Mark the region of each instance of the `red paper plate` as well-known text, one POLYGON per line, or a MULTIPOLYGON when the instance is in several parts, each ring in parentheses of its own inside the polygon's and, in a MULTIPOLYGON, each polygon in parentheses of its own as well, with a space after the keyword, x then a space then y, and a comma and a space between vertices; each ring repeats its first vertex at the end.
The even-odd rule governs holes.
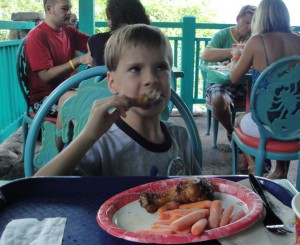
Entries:
POLYGON ((139 194, 143 192, 161 192, 175 185, 184 178, 173 178, 149 183, 129 189, 116 195, 105 202, 100 208, 97 214, 97 221, 99 226, 112 235, 126 240, 144 243, 174 244, 191 243, 216 239, 231 235, 245 229, 257 221, 262 214, 263 206, 261 199, 252 191, 248 188, 235 182, 219 178, 209 178, 215 188, 215 199, 221 199, 223 208, 226 208, 229 204, 233 204, 235 212, 241 209, 246 212, 246 216, 239 220, 228 225, 215 229, 207 230, 199 236, 188 234, 181 235, 177 234, 167 235, 150 235, 139 234, 135 232, 138 229, 149 229, 152 223, 159 219, 156 213, 152 214, 148 213, 144 208, 140 207, 139 200, 139 194))

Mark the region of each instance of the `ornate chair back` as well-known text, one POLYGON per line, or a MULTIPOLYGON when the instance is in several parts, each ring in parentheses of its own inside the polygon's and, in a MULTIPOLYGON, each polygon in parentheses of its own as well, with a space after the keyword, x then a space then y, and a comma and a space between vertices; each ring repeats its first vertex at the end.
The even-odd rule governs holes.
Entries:
MULTIPOLYGON (((28 131, 29 126, 32 122, 33 118, 35 117, 35 113, 32 110, 30 103, 29 82, 26 65, 25 54, 24 50, 26 41, 26 37, 24 37, 21 41, 18 47, 17 54, 16 63, 16 67, 17 75, 19 86, 26 104, 26 111, 24 114, 22 122, 22 127, 23 149, 23 159, 24 157, 24 153, 28 131)), ((56 123, 56 118, 53 118, 47 117, 43 120, 50 122, 54 124, 56 123)))
MULTIPOLYGON (((53 91, 44 103, 36 115, 28 134, 28 143, 26 144, 24 164, 25 176, 32 176, 34 172, 34 167, 40 168, 44 165, 56 155, 58 154, 55 141, 56 135, 56 128, 53 124, 45 122, 43 125, 42 144, 37 155, 34 155, 34 151, 37 137, 36 128, 40 127, 44 117, 48 112, 52 105, 64 92, 77 85, 80 84, 76 95, 68 99, 64 104, 61 110, 62 122, 62 140, 67 144, 78 135, 85 125, 89 115, 92 105, 95 100, 107 97, 112 95, 107 86, 107 82, 106 77, 104 80, 96 82, 89 82, 92 78, 106 75, 106 67, 101 66, 88 69, 78 73, 67 80, 53 91), (69 130, 71 122, 74 126, 71 134, 69 130)), ((185 122, 188 131, 190 136, 194 153, 198 162, 202 167, 202 148, 198 130, 192 115, 187 107, 180 97, 172 90, 171 95, 171 103, 177 108, 185 122)), ((163 115, 168 118, 171 108, 167 107, 163 115)), ((174 75, 172 73, 172 79, 175 79, 174 75)))
MULTIPOLYGON (((240 128, 236 128, 233 137, 233 172, 236 173, 236 144, 244 151, 255 157, 256 166, 255 167, 255 175, 262 176, 265 158, 277 160, 300 160, 300 81, 300 56, 291 56, 280 59, 272 64, 263 71, 253 86, 251 91, 250 106, 251 115, 258 127, 261 139, 248 136, 242 133, 240 128)), ((300 185, 300 169, 298 168, 296 187, 299 191, 300 185)))

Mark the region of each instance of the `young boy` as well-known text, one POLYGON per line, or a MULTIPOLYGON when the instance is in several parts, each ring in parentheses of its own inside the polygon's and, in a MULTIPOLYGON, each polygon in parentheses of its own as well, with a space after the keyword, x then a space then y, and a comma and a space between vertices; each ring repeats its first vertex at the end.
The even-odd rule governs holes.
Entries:
POLYGON ((62 175, 78 174, 85 175, 144 176, 155 174, 163 176, 170 175, 197 175, 202 173, 194 157, 187 131, 184 127, 167 122, 160 122, 160 114, 167 104, 170 97, 170 79, 173 60, 171 47, 169 41, 158 28, 142 24, 124 26, 115 31, 107 43, 105 50, 105 61, 108 71, 107 76, 109 89, 116 95, 106 99, 95 101, 86 126, 74 141, 55 158, 37 172, 35 176, 62 175))

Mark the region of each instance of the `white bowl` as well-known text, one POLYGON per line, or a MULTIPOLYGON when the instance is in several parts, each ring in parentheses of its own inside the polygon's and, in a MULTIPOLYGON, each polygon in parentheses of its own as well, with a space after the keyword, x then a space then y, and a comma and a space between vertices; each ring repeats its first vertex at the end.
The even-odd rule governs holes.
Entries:
POLYGON ((292 208, 298 218, 300 218, 300 193, 299 193, 295 195, 292 200, 292 208))

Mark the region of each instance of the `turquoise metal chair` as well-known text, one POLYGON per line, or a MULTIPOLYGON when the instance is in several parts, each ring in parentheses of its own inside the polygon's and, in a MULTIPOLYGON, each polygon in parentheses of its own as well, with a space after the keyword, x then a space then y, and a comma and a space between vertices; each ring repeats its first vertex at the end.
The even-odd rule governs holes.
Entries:
MULTIPOLYGON (((218 130, 219 126, 219 122, 212 114, 212 106, 209 100, 206 97, 206 101, 205 105, 207 110, 207 130, 206 135, 210 135, 211 121, 212 118, 213 120, 213 141, 212 148, 216 149, 217 147, 218 130)), ((235 123, 236 113, 245 111, 246 105, 246 101, 244 101, 238 100, 234 102, 235 106, 235 107, 232 111, 232 119, 231 117, 232 125, 236 124, 235 123)))
MULTIPOLYGON (((17 75, 19 86, 26 104, 26 109, 22 122, 22 128, 23 150, 23 160, 24 158, 24 153, 28 131, 29 127, 32 122, 33 118, 35 117, 35 113, 33 112, 31 107, 30 104, 30 96, 28 86, 29 88, 29 83, 28 76, 26 68, 25 54, 24 49, 25 47, 26 37, 21 40, 21 41, 18 47, 16 62, 17 60, 16 67, 17 75)), ((43 120, 50 122, 54 124, 56 123, 56 118, 47 117, 43 120)))
MULTIPOLYGON (((250 109, 252 117, 258 127, 260 134, 260 138, 255 138, 244 134, 239 127, 235 128, 232 139, 233 148, 232 151, 232 174, 237 174, 237 146, 243 151, 255 157, 255 175, 262 177, 265 159, 281 160, 283 161, 300 159, 300 56, 291 56, 278 60, 272 64, 263 71, 253 86, 251 91, 250 104, 250 109)), ((300 190, 300 169, 298 165, 296 185, 297 190, 300 190)))
MULTIPOLYGON (((80 84, 76 95, 68 99, 64 104, 61 110, 62 120, 62 140, 67 144, 78 135, 86 123, 93 103, 96 99, 100 99, 111 95, 111 94, 107 87, 106 79, 99 81, 99 76, 106 75, 106 67, 101 66, 88 69, 78 73, 67 80, 54 90, 52 93, 43 104, 37 113, 30 128, 25 150, 24 169, 26 178, 34 175, 34 168, 40 168, 58 154, 55 142, 56 129, 55 125, 47 122, 43 123, 43 119, 50 109, 53 103, 59 99, 64 93, 76 85, 80 84), (42 126, 43 128, 42 144, 38 154, 36 156, 34 150, 36 145, 37 135, 36 129, 40 128, 42 126), (75 122, 74 126, 70 137, 69 126, 71 122, 75 122), (97 82, 90 82, 91 80, 94 81, 96 77, 97 82)), ((180 98, 173 89, 171 92, 171 101, 173 103, 168 105, 162 116, 168 119, 170 113, 174 105, 181 114, 186 124, 191 140, 194 153, 197 160, 202 169, 202 149, 201 142, 196 124, 191 113, 181 98, 180 98)), ((172 75, 172 80, 176 79, 173 73, 172 75)))

